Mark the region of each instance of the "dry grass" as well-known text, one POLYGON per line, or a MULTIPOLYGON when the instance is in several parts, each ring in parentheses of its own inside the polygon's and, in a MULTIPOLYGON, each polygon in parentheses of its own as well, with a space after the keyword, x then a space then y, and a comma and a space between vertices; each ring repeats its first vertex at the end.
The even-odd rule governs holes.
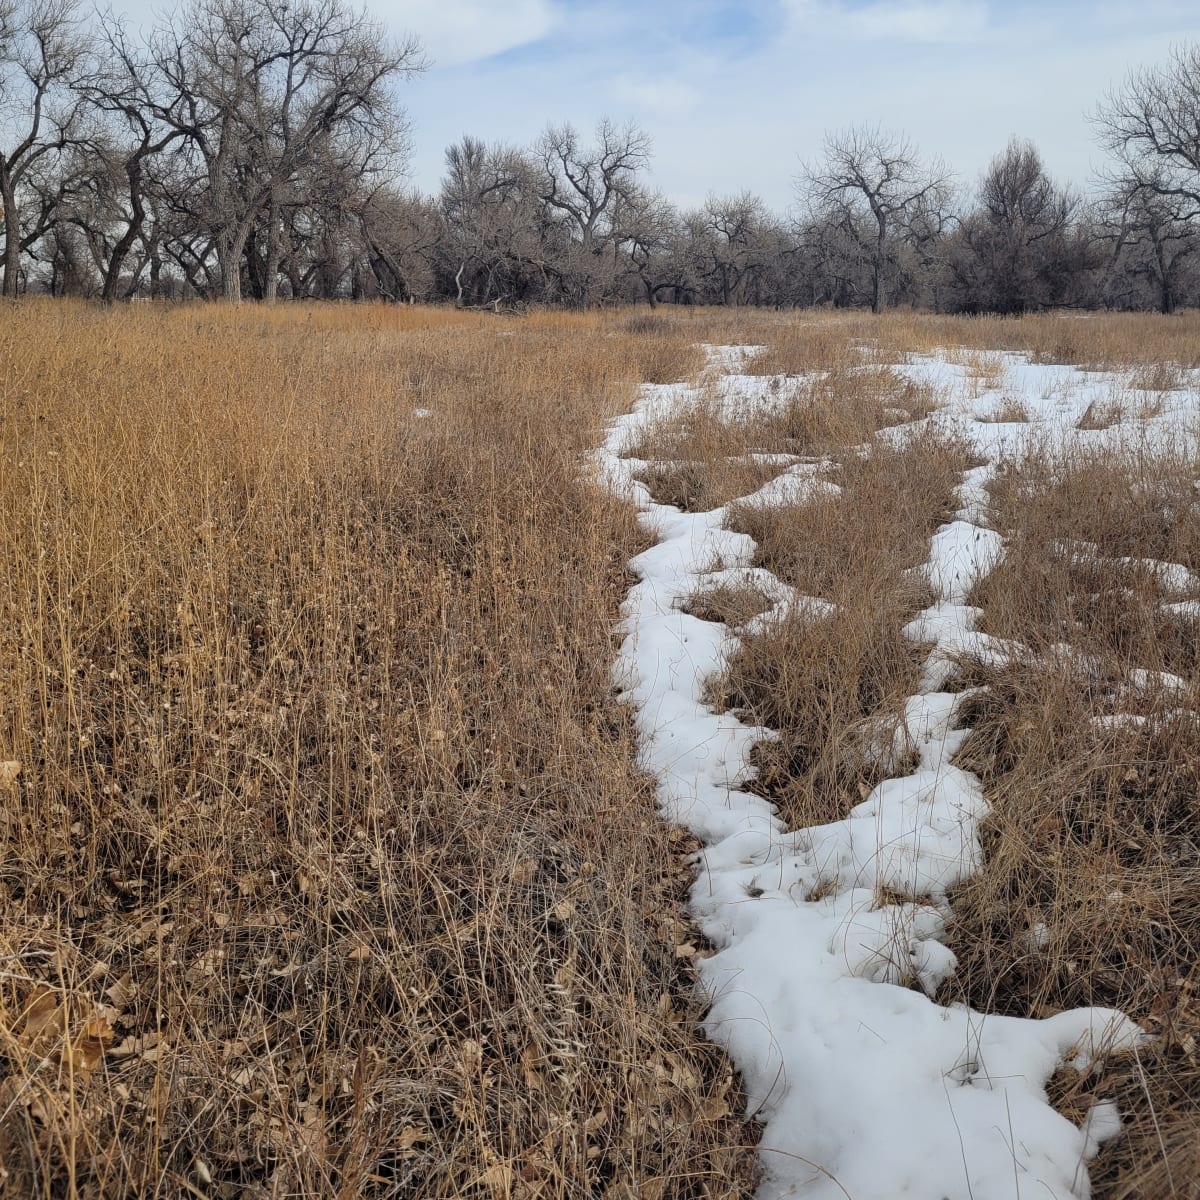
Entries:
POLYGON ((517 321, 417 309, 351 308, 98 310, 33 304, 5 309, 0 337, 0 761, 0 815, 0 1190, 11 1196, 129 1196, 734 1197, 749 1190, 753 1167, 735 1083, 723 1055, 697 1038, 683 919, 687 842, 658 822, 625 714, 610 701, 612 631, 627 559, 642 539, 630 512, 580 480, 579 458, 640 379, 679 378, 697 365, 687 340, 667 329, 626 334, 595 318, 539 317, 517 321))
POLYGON ((840 819, 886 771, 877 755, 881 727, 894 720, 919 679, 920 654, 900 635, 905 623, 929 601, 927 584, 912 571, 923 562, 929 536, 950 513, 952 492, 967 464, 962 448, 925 434, 898 448, 878 447, 872 455, 845 454, 835 475, 842 492, 799 505, 762 509, 733 507, 730 525, 751 535, 759 545, 755 562, 804 593, 834 602, 836 614, 819 622, 797 613, 766 631, 745 639, 720 687, 719 701, 778 731, 781 737, 757 747, 758 788, 778 806, 788 823, 799 826, 840 819))
MULTIPOLYGON (((388 307, 94 309, 32 304, 6 308, 0 330, 0 1100, 0 1192, 25 1197, 362 1195, 490 1200, 685 1200, 746 1195, 753 1186, 752 1131, 737 1123, 738 1087, 722 1054, 697 1037, 684 898, 690 842, 659 823, 625 712, 610 699, 613 622, 641 536, 630 512, 580 479, 580 457, 641 380, 669 383, 699 369, 698 342, 766 345, 748 371, 791 374, 768 416, 731 416, 712 402, 639 446, 658 498, 705 509, 746 494, 775 472, 756 452, 820 459, 842 494, 770 511, 733 507, 728 520, 760 541, 758 564, 839 608, 824 622, 796 616, 746 641, 717 697, 783 733, 760 750, 761 786, 795 825, 839 818, 883 772, 877 743, 916 683, 919 655, 899 631, 929 596, 916 568, 967 461, 961 448, 927 436, 865 458, 851 450, 937 399, 905 388, 887 360, 951 346, 989 387, 989 350, 1016 349, 1041 360, 1129 368, 1138 389, 1170 388, 1200 361, 1200 316, 991 319, 695 311, 520 319, 388 307)), ((987 785, 986 867, 954 897, 960 973, 945 998, 1035 1016, 1081 1002, 1120 1005, 1162 1035, 1148 1050, 1086 1079, 1060 1073, 1055 1099, 1074 1115, 1095 1095, 1117 1097, 1130 1125, 1092 1167, 1099 1200, 1193 1196, 1199 1171, 1200 1011, 1193 988, 1200 934, 1200 727, 1177 709, 1200 707, 1194 633, 1151 568, 1112 559, 1152 557, 1200 569, 1195 463, 1139 455, 1032 464, 1000 475, 992 504, 1010 556, 978 590, 986 630, 1044 648, 1066 641, 1095 659, 1093 672, 972 668, 974 733, 961 758, 987 785), (1183 675, 1183 695, 1117 687, 1134 667, 1183 675), (1104 563, 1062 549, 1063 539, 1095 543, 1104 563), (1113 727, 1091 719, 1120 711, 1146 719, 1113 727)), ((739 624, 764 607, 757 592, 724 588, 696 596, 692 611, 739 624)))
POLYGON ((1200 368, 1200 310, 1190 310, 1165 318, 1155 313, 1041 313, 1018 318, 941 316, 899 309, 879 316, 841 310, 806 311, 788 315, 743 311, 734 319, 718 310, 696 310, 689 318, 692 327, 705 330, 704 340, 760 344, 767 352, 743 369, 764 374, 800 374, 846 361, 891 363, 944 348, 970 355, 985 375, 987 360, 1000 351, 1026 353, 1036 362, 1073 364, 1089 369, 1129 369, 1134 387, 1145 389, 1173 388, 1184 382, 1183 371, 1200 368))
POLYGON ((804 378, 773 382, 768 400, 723 396, 713 387, 680 417, 651 427, 631 450, 632 455, 650 461, 639 477, 648 485, 655 499, 691 511, 706 511, 747 495, 781 472, 772 455, 819 458, 867 443, 878 430, 927 415, 937 403, 930 389, 914 383, 887 367, 835 365, 804 378))
POLYGON ((980 352, 1010 351, 1028 354, 1036 362, 1073 364, 1089 369, 1140 369, 1138 386, 1173 386, 1182 369, 1200 368, 1200 311, 1189 311, 1167 318, 1151 313, 1040 314, 1018 318, 990 317, 964 318, 900 312, 885 315, 874 328, 878 353, 889 359, 949 347, 980 352))
POLYGON ((1150 1048, 1085 1077, 1064 1069, 1056 1080, 1057 1103, 1078 1118, 1094 1098, 1116 1097, 1128 1123, 1123 1136, 1105 1147, 1092 1169, 1096 1196, 1110 1200, 1193 1195, 1200 1164, 1200 1007, 1194 994, 1200 942, 1200 695, 1195 629, 1161 607, 1172 598, 1158 573, 1145 558, 1194 565, 1200 562, 1200 519, 1194 490, 1197 463, 1131 452, 1123 456, 1077 455, 1064 465, 1047 458, 1002 473, 993 490, 993 517, 1009 539, 1007 560, 976 590, 986 629, 1043 649, 1063 641, 1092 660, 1091 670, 1020 667, 972 671, 970 681, 988 687, 966 716, 974 729, 959 762, 982 776, 993 811, 982 829, 986 866, 952 898, 955 916, 951 942, 962 962, 946 998, 964 999, 988 1011, 1042 1016, 1076 1004, 1122 1007, 1159 1036, 1150 1048), (1129 672, 1137 668, 1181 675, 1184 690, 1128 686, 1129 672), (1063 554, 1063 538, 1095 544, 1098 554, 1063 554))
MULTIPOLYGON (((1195 1196, 1200 1169, 1200 1006, 1195 979, 1200 963, 1200 720, 1200 665, 1193 621, 1167 605, 1200 593, 1173 587, 1146 558, 1200 569, 1199 462, 1135 447, 1124 454, 1077 453, 1067 463, 1047 456, 1001 472, 992 489, 993 522, 1006 535, 1007 557, 971 598, 984 609, 981 629, 1045 651, 1068 643, 1087 663, 992 668, 965 665, 959 686, 985 685, 962 715, 975 728, 958 762, 982 777, 993 812, 982 830, 985 866, 951 898, 956 915, 950 940, 962 964, 941 999, 971 1003, 983 1011, 1040 1016, 1091 1003, 1123 1008, 1159 1036, 1149 1047, 1083 1075, 1064 1068, 1052 1082, 1052 1101, 1078 1121, 1096 1098, 1116 1098, 1127 1126, 1091 1166, 1096 1200, 1195 1196), (1152 673, 1180 675, 1181 691, 1152 673)), ((855 485, 871 466, 825 448, 839 463, 843 495, 773 512, 732 509, 730 522, 759 540, 758 562, 807 592, 839 602, 839 615, 821 623, 800 616, 746 642, 714 698, 782 731, 782 740, 759 747, 760 785, 793 825, 842 817, 882 772, 871 752, 915 682, 914 650, 898 636, 903 621, 925 598, 904 571, 921 558, 963 460, 879 462, 879 474, 855 485)), ((807 324, 785 335, 764 321, 755 340, 779 342, 763 369, 810 371, 847 361, 850 342, 870 343, 874 361, 947 347, 971 366, 984 389, 997 385, 994 350, 1027 352, 1036 360, 1126 370, 1129 385, 1081 423, 1089 429, 1156 412, 1157 401, 1137 393, 1179 386, 1198 361, 1198 317, 1037 317, 1018 321, 945 319, 893 314, 864 332, 860 318, 829 314, 816 338, 807 324)), ((754 594, 703 594, 694 608, 717 619, 740 620, 756 610, 754 594)), ((1022 405, 1003 404, 999 419, 1025 419, 1022 405)), ((709 433, 711 461, 719 455, 720 438, 709 433)))

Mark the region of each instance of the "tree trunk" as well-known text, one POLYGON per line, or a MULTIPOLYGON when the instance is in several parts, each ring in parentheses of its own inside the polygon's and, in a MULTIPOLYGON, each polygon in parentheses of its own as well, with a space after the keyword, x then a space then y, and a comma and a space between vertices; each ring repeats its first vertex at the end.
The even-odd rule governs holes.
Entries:
POLYGON ((6 162, 0 157, 0 206, 2 204, 5 235, 2 293, 5 298, 15 298, 18 294, 18 287, 20 264, 20 238, 19 217, 13 182, 6 162))
POLYGON ((229 303, 240 304, 242 300, 241 273, 242 260, 249 231, 249 222, 244 222, 241 227, 231 230, 222 230, 216 240, 216 246, 221 280, 222 298, 229 303))
POLYGON ((872 202, 871 206, 877 222, 877 236, 872 255, 872 313, 878 315, 883 311, 885 300, 884 270, 887 229, 887 212, 872 202))
POLYGON ((114 247, 106 268, 101 297, 106 304, 110 304, 115 300, 122 267, 130 249, 139 235, 145 218, 145 212, 141 192, 142 163, 140 157, 135 156, 127 160, 125 164, 131 207, 131 220, 125 232, 114 247))
POLYGON ((265 303, 272 304, 276 303, 281 253, 281 240, 279 234, 279 226, 278 207, 273 193, 267 208, 267 241, 263 298, 265 303))
POLYGON ((1175 305, 1171 280, 1171 272, 1170 267, 1166 260, 1165 246, 1160 238, 1155 237, 1153 243, 1157 268, 1157 277, 1160 291, 1159 304, 1160 312, 1164 315, 1169 315, 1173 313, 1175 305))

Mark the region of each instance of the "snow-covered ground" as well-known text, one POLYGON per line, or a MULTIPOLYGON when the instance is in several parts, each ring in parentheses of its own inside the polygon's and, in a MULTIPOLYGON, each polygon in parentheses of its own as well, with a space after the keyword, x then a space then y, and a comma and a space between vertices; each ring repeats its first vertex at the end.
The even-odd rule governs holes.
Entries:
MULTIPOLYGON (((979 611, 966 603, 971 586, 1002 559, 1003 541, 986 523, 986 487, 997 462, 1036 450, 1089 446, 1190 447, 1200 399, 1196 391, 1137 393, 1118 375, 1030 363, 1021 356, 997 353, 985 374, 953 353, 916 359, 895 369, 936 388, 945 404, 923 420, 889 429, 880 436, 900 440, 929 424, 965 438, 985 464, 964 474, 954 519, 931 538, 926 571, 936 600, 905 632, 929 650, 920 692, 908 700, 901 729, 886 731, 880 753, 893 771, 916 749, 917 769, 882 781, 842 822, 789 830, 768 802, 741 787, 752 777, 751 748, 772 734, 704 704, 704 682, 721 671, 738 642, 735 631, 681 611, 689 597, 720 582, 752 582, 774 606, 754 621, 771 621, 790 610, 819 622, 831 607, 752 567, 754 541, 724 528, 726 508, 694 514, 656 503, 635 476, 642 463, 623 456, 645 427, 699 401, 701 386, 646 386, 636 410, 615 422, 597 459, 602 478, 637 505, 659 540, 630 564, 640 580, 627 597, 617 680, 636 714, 644 765, 656 775, 660 810, 704 842, 691 899, 693 916, 718 951, 699 968, 712 998, 706 1031, 728 1049, 746 1084, 750 1114, 764 1121, 762 1197, 952 1200, 1087 1197, 1087 1160, 1120 1123, 1114 1105, 1098 1104, 1081 1130, 1048 1105, 1044 1084, 1062 1062, 1085 1066, 1110 1049, 1135 1045, 1145 1035, 1127 1016, 1107 1009, 1079 1009, 1036 1021, 938 1005, 930 997, 957 964, 941 940, 949 913, 945 892, 981 863, 977 828, 987 809, 979 780, 951 762, 968 733, 957 718, 964 696, 944 691, 954 655, 1004 660, 1024 650, 975 631, 979 611), (1102 411, 1111 426, 1079 430, 1102 411), (902 903, 879 903, 884 895, 921 898, 902 903), (996 421, 1018 410, 1028 421, 996 421)), ((777 402, 781 389, 769 379, 736 374, 746 348, 709 348, 709 381, 716 379, 730 409, 777 402)), ((755 494, 760 503, 797 503, 834 485, 822 478, 819 464, 782 459, 780 477, 755 494)))

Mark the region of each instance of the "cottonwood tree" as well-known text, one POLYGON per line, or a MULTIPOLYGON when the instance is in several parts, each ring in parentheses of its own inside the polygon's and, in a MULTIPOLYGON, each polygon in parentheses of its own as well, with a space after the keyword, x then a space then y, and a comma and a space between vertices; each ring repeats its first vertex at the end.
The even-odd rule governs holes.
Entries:
POLYGON ((1073 276, 1087 267, 1077 240, 1072 237, 1071 221, 1079 203, 1075 195, 1052 181, 1034 144, 1014 138, 1000 154, 994 157, 980 182, 975 209, 965 217, 949 254, 949 265, 960 306, 968 310, 1017 314, 1067 301, 1073 276))
POLYGON ((1115 157, 1115 164, 1106 173, 1109 230, 1118 223, 1118 247, 1124 252, 1118 260, 1128 269, 1153 281, 1159 310, 1169 313, 1175 307, 1180 272, 1195 250, 1200 229, 1200 43, 1177 47, 1163 66, 1132 71, 1122 86, 1112 90, 1093 116, 1102 145, 1115 157))
POLYGON ((684 223, 678 211, 661 193, 637 192, 625 202, 619 221, 626 252, 633 270, 651 308, 657 307, 661 294, 670 291, 679 293, 687 289, 691 282, 687 268, 684 246, 684 223))
MULTIPOLYGON (((77 0, 0 0, 0 227, 4 235, 3 277, 0 289, 7 298, 18 294, 22 255, 48 230, 54 212, 39 204, 33 205, 33 220, 23 213, 24 187, 38 171, 44 180, 54 173, 54 160, 84 136, 85 102, 73 88, 86 70, 86 43, 77 0)), ((53 188, 39 188, 41 200, 54 195, 53 188)))
POLYGON ((648 164, 651 139, 633 124, 618 126, 606 118, 598 123, 592 145, 584 145, 572 125, 552 126, 545 131, 535 148, 542 167, 541 198, 548 211, 558 218, 569 239, 563 274, 569 280, 573 299, 586 308, 617 275, 617 254, 623 239, 616 217, 623 204, 632 201, 638 188, 638 173, 648 164))
POLYGON ((355 280, 354 293, 358 299, 373 295, 396 302, 431 297, 435 288, 435 259, 442 236, 441 217, 436 203, 424 197, 399 191, 389 186, 382 186, 362 198, 355 209, 361 235, 365 272, 355 280))
POLYGON ((155 157, 187 136, 186 129, 161 117, 148 90, 152 70, 150 61, 129 37, 125 25, 109 12, 100 15, 99 30, 103 48, 99 63, 78 88, 95 112, 101 114, 105 126, 90 148, 97 163, 93 183, 96 200, 106 200, 106 220, 85 231, 91 243, 104 242, 101 296, 107 303, 115 299, 128 256, 139 242, 144 242, 148 211, 148 172, 155 157))
POLYGON ((768 216, 766 206, 760 198, 747 191, 726 197, 709 196, 704 206, 692 219, 693 235, 697 256, 703 262, 702 273, 713 281, 717 288, 721 304, 728 306, 743 303, 747 300, 747 285, 753 273, 763 265, 768 216))
POLYGON ((548 291, 546 231, 541 198, 543 183, 536 162, 517 148, 501 145, 488 146, 477 139, 466 137, 446 150, 446 170, 438 199, 444 228, 441 253, 457 304, 498 304, 525 297, 534 276, 548 291))
POLYGON ((1122 86, 1111 91, 1093 118, 1102 144, 1118 158, 1120 174, 1147 192, 1200 206, 1200 43, 1175 48, 1166 65, 1132 72, 1122 86))
POLYGON ((260 219, 266 230, 264 299, 273 300, 278 276, 282 211, 287 192, 342 133, 370 147, 368 154, 378 159, 380 146, 399 147, 397 114, 389 87, 392 81, 424 67, 415 41, 390 44, 377 24, 335 0, 195 0, 153 31, 147 46, 141 106, 159 125, 182 134, 195 161, 195 181, 189 189, 198 201, 196 216, 211 237, 224 298, 240 301, 243 258, 248 240, 260 219))
POLYGON ((1109 178, 1107 191, 1101 201, 1098 223, 1102 235, 1112 247, 1110 279, 1143 280, 1152 290, 1156 307, 1165 315, 1174 312, 1179 301, 1185 275, 1200 250, 1200 206, 1186 197, 1143 184, 1138 178, 1127 175, 1109 178))
POLYGON ((872 312, 881 313, 887 299, 887 274, 896 243, 902 239, 910 213, 919 205, 930 203, 938 193, 948 193, 951 175, 941 160, 923 161, 913 143, 904 135, 885 131, 879 127, 861 126, 826 135, 822 160, 803 167, 799 181, 800 193, 818 219, 832 220, 845 232, 861 237, 870 266, 872 312))

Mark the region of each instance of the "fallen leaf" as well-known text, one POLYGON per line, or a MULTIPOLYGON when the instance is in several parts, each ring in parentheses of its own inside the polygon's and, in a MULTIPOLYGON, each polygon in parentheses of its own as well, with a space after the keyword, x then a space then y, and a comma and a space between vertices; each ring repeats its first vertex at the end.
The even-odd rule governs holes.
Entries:
POLYGON ((106 1018, 102 1016, 92 1016, 74 1040, 70 1049, 71 1062, 75 1070, 86 1074, 95 1068, 103 1058, 107 1047, 114 1039, 114 1031, 106 1018))
POLYGON ((22 763, 18 760, 0 761, 0 786, 7 787, 14 787, 22 769, 22 763))
POLYGON ((504 1163, 495 1163, 479 1175, 474 1182, 474 1186, 486 1186, 495 1200, 507 1200, 511 1195, 514 1177, 514 1173, 511 1167, 504 1163))
POLYGON ((403 1152, 410 1152, 418 1145, 427 1144, 432 1140, 429 1131, 423 1126, 409 1125, 402 1130, 397 1143, 397 1149, 403 1152))
POLYGON ((119 1010, 126 1010, 135 993, 135 987, 131 973, 126 973, 105 990, 104 995, 108 997, 114 1007, 119 1010))
POLYGON ((38 983, 31 992, 30 997, 22 1011, 22 1023, 18 1035, 21 1041, 31 1047, 44 1040, 66 1032, 67 1014, 58 992, 38 983))

